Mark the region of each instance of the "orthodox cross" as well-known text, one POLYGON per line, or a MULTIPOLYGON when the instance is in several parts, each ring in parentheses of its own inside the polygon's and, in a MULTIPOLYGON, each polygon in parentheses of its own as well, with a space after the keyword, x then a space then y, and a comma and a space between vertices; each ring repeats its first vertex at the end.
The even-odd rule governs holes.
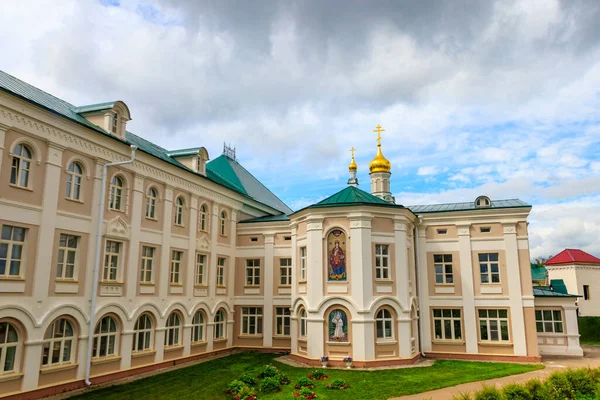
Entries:
POLYGON ((378 146, 380 146, 381 135, 379 134, 384 131, 386 130, 382 129, 380 125, 379 125, 375 128, 377 129, 372 131, 378 133, 377 142, 378 142, 378 146))
POLYGON ((356 149, 353 147, 350 149, 352 155, 352 159, 354 159, 354 154, 356 149))

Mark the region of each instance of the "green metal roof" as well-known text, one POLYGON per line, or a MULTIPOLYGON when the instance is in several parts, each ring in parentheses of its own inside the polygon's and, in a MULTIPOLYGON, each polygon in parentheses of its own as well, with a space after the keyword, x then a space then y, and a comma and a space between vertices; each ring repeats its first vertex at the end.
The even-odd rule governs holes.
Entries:
POLYGON ((327 198, 315 204, 306 207, 299 211, 310 208, 319 208, 338 207, 357 206, 364 205, 369 206, 399 208, 405 209, 405 206, 393 204, 353 186, 347 186, 347 187, 327 198))
POLYGON ((285 222, 290 221, 289 217, 285 214, 279 214, 281 215, 277 215, 273 216, 271 215, 260 217, 252 218, 240 221, 240 223, 251 223, 272 222, 285 222))
POLYGON ((561 293, 556 291, 554 291, 548 286, 534 286, 533 289, 533 293, 534 297, 556 297, 569 298, 573 298, 582 297, 577 295, 561 293))
POLYGON ((202 147, 193 147, 195 148, 191 148, 176 150, 168 151, 167 154, 171 157, 175 157, 173 158, 180 157, 189 156, 198 154, 201 148, 202 147))
POLYGON ((543 266, 538 266, 537 264, 531 263, 531 268, 532 280, 535 281, 540 281, 544 280, 545 281, 548 275, 546 268, 543 266))
POLYGON ((107 102, 76 107, 73 107, 73 111, 80 114, 97 111, 107 110, 112 108, 116 102, 112 101, 114 102, 107 102))
POLYGON ((564 282, 564 280, 560 279, 551 279, 550 284, 551 288, 556 292, 566 294, 568 294, 568 291, 564 282))
POLYGON ((408 206, 408 208, 416 214, 459 211, 466 211, 478 209, 489 209, 518 208, 524 208, 532 206, 518 199, 510 199, 506 200, 492 200, 490 207, 475 208, 475 202, 448 203, 442 204, 418 205, 408 206))
POLYGON ((240 165, 236 162, 235 170, 243 170, 241 174, 244 178, 244 184, 241 184, 239 177, 233 176, 230 172, 232 167, 222 163, 213 164, 215 160, 207 164, 207 173, 206 177, 185 166, 169 155, 169 151, 128 131, 123 140, 111 134, 100 127, 91 123, 78 113, 104 109, 115 102, 100 103, 93 105, 78 107, 45 92, 0 70, 0 90, 34 104, 52 113, 66 118, 122 143, 137 145, 139 150, 191 173, 203 179, 207 179, 284 213, 292 213, 290 209, 240 165))

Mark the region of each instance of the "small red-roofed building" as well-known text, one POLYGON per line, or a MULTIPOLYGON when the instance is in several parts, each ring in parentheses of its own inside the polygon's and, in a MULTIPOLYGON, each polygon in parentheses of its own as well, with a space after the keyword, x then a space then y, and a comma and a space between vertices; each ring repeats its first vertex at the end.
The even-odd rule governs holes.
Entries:
POLYGON ((549 279, 563 279, 569 293, 575 294, 580 296, 578 303, 580 316, 600 316, 600 259, 579 249, 565 249, 547 261, 546 266, 548 273, 549 279))

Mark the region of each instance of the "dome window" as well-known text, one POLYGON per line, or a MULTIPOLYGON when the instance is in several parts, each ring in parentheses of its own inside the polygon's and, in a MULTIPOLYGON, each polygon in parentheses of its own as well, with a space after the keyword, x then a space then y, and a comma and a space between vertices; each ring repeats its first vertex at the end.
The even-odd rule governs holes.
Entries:
POLYGON ((486 196, 479 196, 475 201, 475 208, 487 208, 491 207, 492 204, 490 199, 486 196))

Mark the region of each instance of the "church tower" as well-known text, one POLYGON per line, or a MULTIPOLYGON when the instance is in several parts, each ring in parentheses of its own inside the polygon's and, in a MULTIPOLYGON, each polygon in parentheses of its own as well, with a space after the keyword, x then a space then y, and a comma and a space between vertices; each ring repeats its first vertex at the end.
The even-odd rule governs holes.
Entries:
POLYGON ((378 142, 376 155, 369 165, 371 181, 371 194, 391 203, 395 203, 395 199, 391 194, 390 188, 391 164, 383 155, 381 149, 381 134, 384 130, 378 124, 377 128, 373 132, 378 132, 377 142, 378 142))
POLYGON ((352 155, 351 163, 349 165, 349 169, 350 177, 348 181, 348 185, 351 186, 358 187, 357 170, 357 165, 355 161, 354 155, 355 149, 353 146, 350 151, 351 151, 352 155))

